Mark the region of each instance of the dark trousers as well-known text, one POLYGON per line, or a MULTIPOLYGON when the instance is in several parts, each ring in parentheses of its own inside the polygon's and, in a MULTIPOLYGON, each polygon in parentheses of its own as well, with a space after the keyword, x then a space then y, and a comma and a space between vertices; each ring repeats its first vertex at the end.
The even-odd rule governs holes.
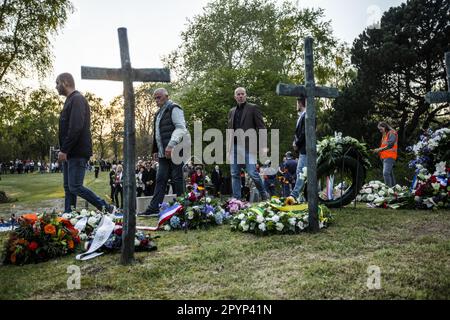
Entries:
POLYGON ((156 178, 156 184, 153 198, 148 208, 147 207, 147 212, 154 213, 159 213, 159 205, 163 202, 167 185, 169 178, 171 178, 173 188, 173 192, 177 194, 177 196, 182 196, 184 193, 183 166, 183 164, 175 165, 171 159, 159 158, 159 164, 157 173, 156 178))
POLYGON ((115 188, 113 184, 110 185, 111 190, 110 195, 111 201, 114 202, 114 200, 115 188))
POLYGON ((79 196, 87 201, 94 206, 99 210, 101 210, 108 207, 107 203, 90 190, 84 187, 83 184, 88 159, 82 158, 71 158, 64 162, 63 166, 64 166, 63 174, 65 195, 65 207, 64 212, 69 213, 72 211, 72 207, 76 208, 77 195, 79 196))
POLYGON ((221 191, 221 187, 222 183, 216 183, 215 185, 214 183, 215 195, 217 196, 221 191))
POLYGON ((99 172, 100 168, 99 167, 95 167, 95 178, 97 179, 99 175, 99 172))
POLYGON ((114 201, 117 207, 121 209, 123 209, 123 187, 121 185, 117 185, 115 188, 114 197, 114 201), (119 200, 118 196, 120 193, 120 206, 119 204, 119 200))

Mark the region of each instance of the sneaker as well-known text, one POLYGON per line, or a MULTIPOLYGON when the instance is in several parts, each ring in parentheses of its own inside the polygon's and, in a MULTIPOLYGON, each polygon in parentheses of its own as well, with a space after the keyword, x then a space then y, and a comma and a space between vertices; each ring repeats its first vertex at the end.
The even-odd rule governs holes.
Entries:
POLYGON ((118 208, 114 205, 109 205, 108 210, 109 213, 113 215, 114 215, 118 212, 118 208))
POLYGON ((137 216, 142 217, 158 217, 159 215, 159 213, 154 212, 146 210, 146 211, 138 213, 137 212, 137 216))

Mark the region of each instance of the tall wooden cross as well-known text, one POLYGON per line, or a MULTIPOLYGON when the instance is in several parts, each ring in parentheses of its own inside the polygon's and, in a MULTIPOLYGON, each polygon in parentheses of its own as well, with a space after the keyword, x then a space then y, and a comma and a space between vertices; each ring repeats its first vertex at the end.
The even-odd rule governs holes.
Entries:
POLYGON ((335 88, 316 86, 314 76, 313 38, 307 37, 305 40, 305 73, 306 85, 298 85, 278 84, 276 91, 279 96, 292 96, 296 97, 305 96, 307 104, 306 115, 306 127, 305 129, 306 135, 307 169, 308 193, 309 223, 310 230, 316 233, 319 229, 318 206, 317 162, 316 117, 316 111, 314 103, 314 97, 335 98, 339 96, 339 91, 335 88))
POLYGON ((445 57, 446 72, 447 76, 448 91, 430 92, 427 93, 425 97, 426 102, 430 104, 441 103, 450 103, 450 52, 446 52, 445 57))
POLYGON ((134 255, 134 247, 136 223, 136 189, 135 166, 135 147, 136 143, 135 132, 135 100, 133 86, 133 81, 146 82, 170 82, 170 71, 167 69, 133 69, 131 66, 128 41, 126 28, 118 28, 121 60, 121 69, 87 67, 81 66, 81 79, 122 81, 124 86, 125 118, 124 129, 124 195, 124 219, 122 243, 121 264, 129 264, 133 261, 134 255))

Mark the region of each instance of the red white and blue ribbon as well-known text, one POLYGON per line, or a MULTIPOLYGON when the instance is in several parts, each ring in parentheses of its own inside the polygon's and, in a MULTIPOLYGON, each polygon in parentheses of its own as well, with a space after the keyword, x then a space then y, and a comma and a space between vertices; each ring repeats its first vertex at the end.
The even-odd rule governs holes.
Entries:
POLYGON ((14 230, 19 225, 16 223, 6 222, 8 223, 0 223, 0 232, 6 232, 14 230))
POLYGON ((183 206, 180 204, 174 204, 174 205, 161 212, 159 215, 159 219, 157 227, 149 227, 137 226, 136 228, 137 230, 148 231, 155 231, 159 230, 164 223, 172 218, 172 216, 179 212, 183 210, 183 206))
POLYGON ((417 186, 418 181, 417 177, 418 179, 418 175, 416 173, 414 176, 410 190, 410 192, 414 192, 412 191, 415 190, 417 186))
POLYGON ((334 177, 327 176, 326 193, 328 201, 329 200, 333 200, 334 198, 333 192, 334 186, 334 177))

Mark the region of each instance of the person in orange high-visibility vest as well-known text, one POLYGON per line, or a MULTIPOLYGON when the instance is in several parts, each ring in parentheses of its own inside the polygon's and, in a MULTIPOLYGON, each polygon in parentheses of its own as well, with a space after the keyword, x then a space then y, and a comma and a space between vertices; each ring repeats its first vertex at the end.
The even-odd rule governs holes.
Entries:
POLYGON ((393 169, 393 167, 397 158, 398 144, 398 136, 396 131, 388 124, 384 122, 380 122, 377 127, 382 134, 381 144, 379 148, 373 150, 374 153, 379 153, 380 158, 383 163, 383 175, 385 184, 391 187, 396 184, 393 169))

